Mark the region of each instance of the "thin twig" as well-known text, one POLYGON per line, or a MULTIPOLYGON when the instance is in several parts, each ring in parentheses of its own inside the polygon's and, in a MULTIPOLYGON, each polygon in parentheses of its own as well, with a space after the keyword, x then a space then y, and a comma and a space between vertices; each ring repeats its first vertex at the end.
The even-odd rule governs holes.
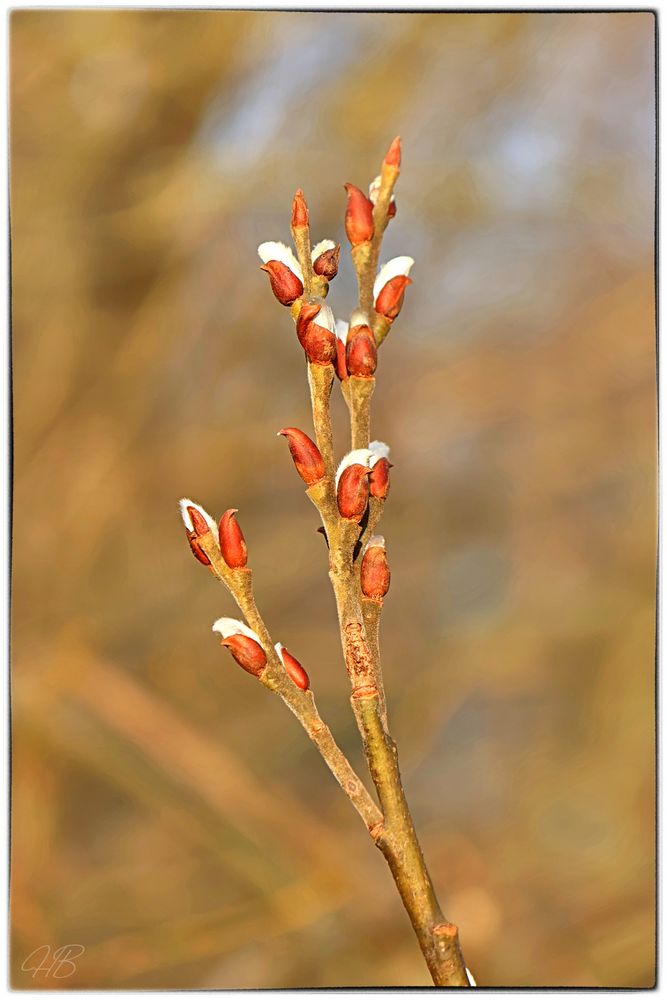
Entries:
POLYGON ((320 717, 312 690, 302 691, 292 682, 275 650, 270 634, 256 606, 252 585, 252 571, 247 568, 231 569, 225 564, 214 537, 210 533, 199 537, 200 545, 210 560, 212 569, 217 578, 226 585, 244 616, 250 628, 257 633, 267 657, 267 665, 259 679, 268 688, 278 694, 297 718, 319 751, 335 778, 370 831, 378 828, 383 816, 359 776, 354 771, 346 757, 337 745, 329 729, 320 717))

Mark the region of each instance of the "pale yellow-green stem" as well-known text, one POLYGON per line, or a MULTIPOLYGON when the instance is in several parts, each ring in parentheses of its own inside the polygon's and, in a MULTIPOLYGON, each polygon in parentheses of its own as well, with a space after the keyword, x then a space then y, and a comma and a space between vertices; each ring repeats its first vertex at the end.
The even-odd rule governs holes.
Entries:
MULTIPOLYGON (((374 841, 385 857, 410 920, 435 985, 468 987, 469 983, 459 946, 457 929, 443 918, 423 856, 405 797, 398 765, 397 749, 388 731, 377 636, 379 625, 379 605, 372 609, 362 599, 359 581, 360 555, 355 564, 354 555, 362 530, 357 523, 339 517, 331 478, 327 477, 306 492, 320 512, 329 543, 330 577, 336 600, 343 654, 352 689, 351 701, 369 770, 378 795, 383 816, 382 823, 371 832, 374 841), (443 936, 442 927, 453 928, 453 934, 443 936)), ((349 405, 353 447, 367 447, 370 431, 370 402, 372 387, 366 386, 364 407, 349 405)), ((311 381, 314 420, 317 436, 328 440, 331 436, 322 425, 323 419, 330 423, 329 396, 319 399, 311 381)), ((375 500, 369 510, 369 520, 376 526, 384 502, 375 500)))

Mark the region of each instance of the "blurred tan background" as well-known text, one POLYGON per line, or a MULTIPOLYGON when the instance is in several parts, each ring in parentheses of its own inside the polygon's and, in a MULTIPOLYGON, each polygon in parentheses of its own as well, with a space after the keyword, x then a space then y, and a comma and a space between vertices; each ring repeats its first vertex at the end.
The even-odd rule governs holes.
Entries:
MULTIPOLYGON (((404 165, 383 258, 406 252, 417 259, 405 307, 381 353, 373 431, 392 445, 393 487, 383 526, 394 575, 382 625, 386 678, 408 795, 445 912, 461 926, 466 958, 481 985, 649 986, 654 981, 654 693, 656 485, 654 278, 654 20, 650 14, 359 14, 140 11, 19 11, 11 19, 11 191, 14 390, 12 920, 13 986, 49 988, 419 986, 430 980, 383 861, 301 730, 282 704, 236 667, 209 631, 215 617, 235 613, 229 595, 191 558, 175 502, 187 494, 215 513, 238 506, 266 622, 309 669, 321 711, 358 767, 362 766, 337 640, 322 539, 278 428, 310 425, 302 358, 288 313, 273 300, 255 252, 263 239, 287 239, 291 196, 300 184, 309 198, 315 236, 341 239, 346 257, 329 299, 340 316, 353 307, 355 286, 343 231, 344 181, 367 185, 395 133, 403 135, 404 165), (72 977, 59 981, 20 970, 32 949, 75 942, 87 948, 72 977)), ((345 451, 344 408, 337 399, 338 452, 345 451)))

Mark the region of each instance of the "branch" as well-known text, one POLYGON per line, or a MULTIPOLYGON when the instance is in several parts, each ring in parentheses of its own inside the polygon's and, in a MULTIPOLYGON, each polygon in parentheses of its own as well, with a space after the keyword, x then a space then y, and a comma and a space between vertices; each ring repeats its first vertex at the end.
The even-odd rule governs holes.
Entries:
POLYGON ((282 662, 276 651, 270 635, 256 605, 252 585, 252 571, 246 567, 232 569, 225 563, 213 534, 199 536, 199 545, 209 559, 214 575, 227 586, 251 629, 257 633, 268 660, 267 666, 259 678, 265 686, 280 696, 299 721, 315 745, 340 786, 370 831, 377 828, 382 819, 382 815, 364 785, 335 741, 329 729, 320 717, 312 690, 304 691, 297 687, 288 675, 282 662))

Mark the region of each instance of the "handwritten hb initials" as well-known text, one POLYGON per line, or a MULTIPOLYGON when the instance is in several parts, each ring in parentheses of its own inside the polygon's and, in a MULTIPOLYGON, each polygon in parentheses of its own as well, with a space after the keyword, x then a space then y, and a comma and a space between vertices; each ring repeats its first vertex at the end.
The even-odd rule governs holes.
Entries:
POLYGON ((61 946, 52 950, 50 945, 43 945, 36 948, 26 958, 21 967, 22 971, 31 973, 34 980, 39 972, 54 979, 63 979, 72 975, 76 970, 76 960, 85 952, 85 946, 78 944, 70 944, 61 946))

